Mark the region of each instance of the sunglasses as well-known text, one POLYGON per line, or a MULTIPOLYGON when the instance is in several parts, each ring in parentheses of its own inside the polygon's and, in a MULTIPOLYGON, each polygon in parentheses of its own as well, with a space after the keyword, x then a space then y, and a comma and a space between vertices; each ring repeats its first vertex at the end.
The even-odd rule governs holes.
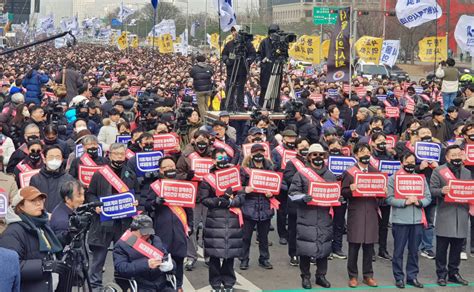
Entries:
POLYGON ((224 155, 217 155, 216 158, 217 161, 226 161, 228 160, 228 156, 224 155))

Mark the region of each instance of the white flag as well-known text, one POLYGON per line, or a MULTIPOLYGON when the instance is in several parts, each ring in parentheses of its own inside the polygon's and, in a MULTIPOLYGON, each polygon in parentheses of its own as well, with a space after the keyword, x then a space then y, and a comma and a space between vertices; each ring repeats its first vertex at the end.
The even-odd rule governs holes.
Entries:
POLYGON ((398 40, 384 40, 383 42, 382 49, 380 57, 379 64, 387 65, 391 67, 396 63, 398 56, 400 48, 400 41, 398 40))
POLYGON ((135 12, 135 10, 127 7, 123 5, 123 2, 122 5, 120 7, 119 14, 118 12, 118 17, 122 23, 125 20, 135 12))
POLYGON ((73 35, 75 35, 76 36, 79 32, 79 25, 77 19, 77 17, 74 17, 70 18, 63 18, 60 22, 60 27, 63 32, 67 31, 71 31, 73 35))
POLYGON ((441 7, 437 4, 436 0, 398 0, 396 7, 396 14, 398 19, 400 23, 409 28, 415 27, 427 22, 440 18, 442 15, 442 11, 441 7))
POLYGON ((218 12, 220 16, 220 22, 222 31, 226 32, 230 30, 233 26, 237 24, 236 17, 236 15, 232 6, 232 0, 214 0, 214 5, 218 10, 218 12))
POLYGON ((54 45, 55 43, 55 48, 57 49, 65 47, 67 47, 67 39, 66 37, 63 37, 55 39, 54 45))
POLYGON ((462 15, 459 19, 457 24, 455 30, 454 36, 458 45, 463 51, 468 52, 472 55, 474 54, 474 16, 462 15))
POLYGON ((186 30, 180 35, 181 41, 180 48, 181 46, 180 50, 184 56, 187 56, 188 54, 188 29, 184 29, 186 30))
POLYGON ((172 36, 173 40, 176 40, 176 28, 175 21, 170 19, 170 20, 163 19, 159 24, 156 24, 154 28, 149 32, 148 36, 153 36, 153 30, 155 33, 154 32, 155 37, 157 37, 164 34, 169 34, 172 36))
POLYGON ((54 21, 53 16, 52 14, 48 16, 40 19, 39 18, 37 29, 37 33, 44 33, 48 34, 53 33, 55 29, 54 26, 54 21))
POLYGON ((200 25, 198 21, 194 21, 191 26, 190 34, 192 37, 196 37, 196 30, 200 25))
POLYGON ((212 42, 211 41, 211 35, 210 34, 206 34, 206 37, 208 45, 212 46, 211 45, 212 42))

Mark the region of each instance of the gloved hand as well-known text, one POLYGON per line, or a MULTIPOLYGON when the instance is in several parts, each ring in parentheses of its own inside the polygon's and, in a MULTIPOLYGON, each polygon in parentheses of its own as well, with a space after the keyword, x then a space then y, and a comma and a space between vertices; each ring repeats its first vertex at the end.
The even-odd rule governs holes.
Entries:
POLYGON ((233 191, 231 187, 227 188, 224 194, 224 196, 231 197, 233 196, 233 191))
POLYGON ((163 197, 157 197, 155 200, 155 204, 156 206, 160 206, 164 204, 166 201, 163 197))
POLYGON ((158 178, 159 174, 159 172, 155 171, 151 172, 145 172, 144 177, 147 179, 153 179, 158 178))
POLYGON ((193 179, 195 175, 195 171, 193 170, 189 170, 186 177, 186 180, 191 180, 193 179))
POLYGON ((303 197, 303 201, 306 203, 313 201, 312 200, 312 196, 306 195, 303 197))
POLYGON ((225 208, 229 207, 230 203, 229 198, 226 196, 221 196, 220 198, 219 196, 219 201, 218 205, 221 207, 225 208))

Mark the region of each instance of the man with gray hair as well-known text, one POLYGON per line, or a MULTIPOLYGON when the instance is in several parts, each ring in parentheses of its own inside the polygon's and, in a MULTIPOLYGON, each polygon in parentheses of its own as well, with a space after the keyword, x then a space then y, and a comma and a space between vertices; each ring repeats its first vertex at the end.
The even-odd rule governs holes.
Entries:
POLYGON ((17 108, 19 105, 24 103, 25 99, 24 95, 21 93, 16 93, 11 96, 10 101, 9 103, 4 104, 3 108, 0 115, 0 122, 2 123, 6 123, 10 121, 10 119, 14 117, 16 113, 17 108))
MULTIPOLYGON (((21 162, 28 154, 28 151, 26 143, 23 143, 19 148, 15 150, 11 156, 7 166, 6 171, 8 173, 13 173, 14 170, 17 164, 21 162)), ((40 131, 39 127, 35 124, 34 123, 30 123, 25 127, 24 132, 24 142, 26 142, 40 139, 40 131)))
POLYGON ((69 171, 69 174, 75 178, 80 180, 80 165, 91 166, 95 166, 104 165, 108 163, 107 158, 103 157, 97 137, 93 135, 86 135, 81 139, 81 143, 83 151, 81 156, 73 158, 69 171))

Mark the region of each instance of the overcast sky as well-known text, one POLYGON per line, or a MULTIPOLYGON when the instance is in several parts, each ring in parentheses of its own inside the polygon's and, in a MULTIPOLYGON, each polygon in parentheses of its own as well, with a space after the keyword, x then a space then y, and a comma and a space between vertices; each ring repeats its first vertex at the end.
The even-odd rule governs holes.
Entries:
MULTIPOLYGON (((233 0, 234 9, 236 6, 240 12, 241 10, 246 11, 248 6, 249 10, 252 4, 253 10, 257 9, 258 5, 258 0, 233 0)), ((206 0, 189 0, 189 5, 190 13, 199 12, 204 12, 205 10, 206 4, 206 0)), ((207 0, 208 11, 210 11, 214 9, 213 2, 215 0, 207 0)), ((184 4, 178 3, 177 6, 185 8, 187 4, 184 4)))

